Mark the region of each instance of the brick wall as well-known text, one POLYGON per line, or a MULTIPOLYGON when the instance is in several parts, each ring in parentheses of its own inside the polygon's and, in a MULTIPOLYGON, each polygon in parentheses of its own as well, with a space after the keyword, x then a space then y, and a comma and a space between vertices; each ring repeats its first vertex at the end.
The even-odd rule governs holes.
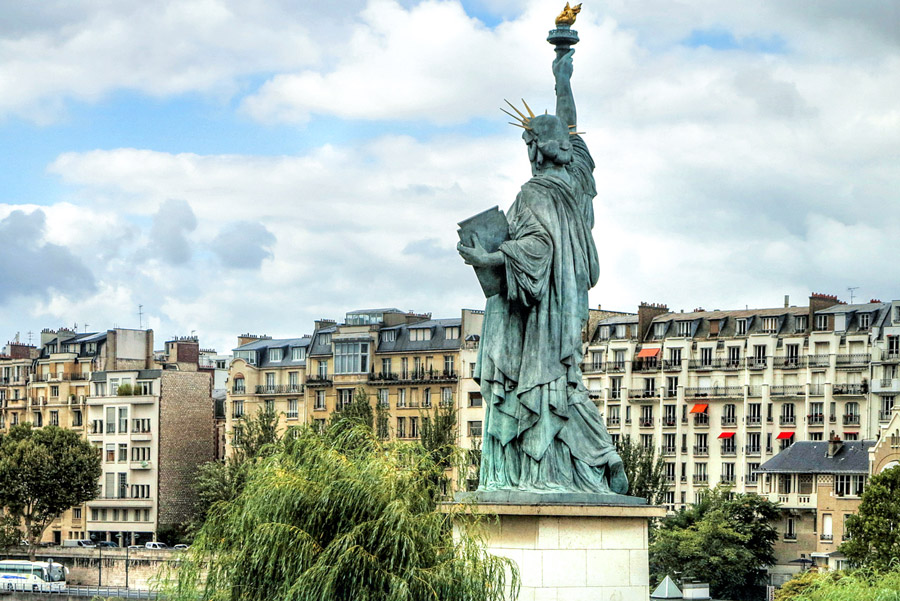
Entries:
POLYGON ((194 498, 192 484, 199 464, 215 459, 214 405, 211 396, 211 379, 209 373, 172 371, 163 371, 161 390, 159 423, 158 520, 160 528, 181 523, 192 517, 194 498))

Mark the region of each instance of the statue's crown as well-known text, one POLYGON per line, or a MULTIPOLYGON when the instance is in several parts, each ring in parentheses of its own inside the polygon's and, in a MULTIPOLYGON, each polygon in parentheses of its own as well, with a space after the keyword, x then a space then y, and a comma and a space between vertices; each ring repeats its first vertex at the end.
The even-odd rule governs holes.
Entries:
MULTIPOLYGON (((531 125, 531 120, 535 118, 535 115, 530 108, 523 97, 522 101, 525 108, 528 113, 528 117, 524 114, 507 100, 504 99, 509 106, 518 115, 514 115, 502 108, 499 109, 518 122, 509 122, 510 124, 524 129, 530 131, 533 129, 531 125)), ((576 125, 568 125, 569 133, 571 135, 577 135, 585 133, 583 132, 575 132, 576 125)))

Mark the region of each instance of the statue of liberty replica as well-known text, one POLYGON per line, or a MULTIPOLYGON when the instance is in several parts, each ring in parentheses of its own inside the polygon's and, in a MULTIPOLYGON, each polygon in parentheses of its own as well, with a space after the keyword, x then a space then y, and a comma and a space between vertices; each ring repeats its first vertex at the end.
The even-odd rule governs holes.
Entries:
POLYGON ((587 501, 602 495, 624 495, 629 487, 621 461, 595 404, 591 401, 582 380, 582 332, 588 317, 588 292, 599 280, 598 256, 593 237, 594 162, 579 132, 571 81, 577 32, 570 28, 581 5, 571 8, 567 4, 548 40, 557 48, 552 70, 555 79, 556 113, 535 115, 523 100, 523 112, 512 105, 514 124, 522 129, 533 177, 523 185, 506 218, 495 208, 460 223, 459 253, 475 270, 487 298, 476 375, 484 399, 485 417, 478 498, 485 501, 501 492, 516 495, 523 493, 565 493, 562 497, 572 498, 571 492, 587 501))

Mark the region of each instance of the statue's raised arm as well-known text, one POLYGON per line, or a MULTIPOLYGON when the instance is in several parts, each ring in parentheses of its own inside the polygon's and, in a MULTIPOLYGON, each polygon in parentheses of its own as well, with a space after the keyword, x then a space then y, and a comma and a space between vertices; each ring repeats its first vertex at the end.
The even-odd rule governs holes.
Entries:
POLYGON ((565 54, 556 56, 551 67, 555 78, 555 86, 557 99, 556 112, 557 117, 574 131, 577 125, 576 109, 571 84, 571 78, 573 71, 573 59, 574 49, 569 49, 565 54))

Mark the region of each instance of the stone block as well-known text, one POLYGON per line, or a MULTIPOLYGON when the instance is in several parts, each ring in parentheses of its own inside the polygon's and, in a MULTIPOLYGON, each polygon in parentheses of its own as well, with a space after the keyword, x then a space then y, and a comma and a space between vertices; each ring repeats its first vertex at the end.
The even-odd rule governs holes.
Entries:
POLYGON ((602 549, 602 518, 590 518, 558 517, 559 548, 568 549, 602 549))
POLYGON ((625 587, 632 584, 630 550, 593 550, 587 552, 587 577, 586 584, 590 587, 625 587))
POLYGON ((556 588, 542 588, 540 589, 534 589, 534 601, 565 601, 565 597, 559 598, 556 588))
POLYGON ((503 546, 508 548, 529 549, 534 549, 536 545, 538 536, 538 518, 531 516, 503 516, 501 520, 499 540, 503 546))
POLYGON ((633 586, 647 586, 649 582, 649 557, 647 548, 640 550, 630 550, 630 584, 633 586))
POLYGON ((543 549, 559 549, 559 518, 555 517, 539 517, 538 522, 537 543, 536 548, 543 549))
POLYGON ((542 558, 542 564, 543 586, 548 587, 586 587, 586 550, 576 550, 548 549, 543 551, 542 558))
POLYGON ((521 581, 523 587, 543 587, 543 550, 537 550, 527 549, 523 551, 522 561, 519 565, 521 581))
POLYGON ((604 534, 602 544, 602 549, 634 549, 647 548, 646 533, 647 529, 647 525, 646 521, 637 519, 621 519, 613 518, 605 521, 603 527, 604 534))

